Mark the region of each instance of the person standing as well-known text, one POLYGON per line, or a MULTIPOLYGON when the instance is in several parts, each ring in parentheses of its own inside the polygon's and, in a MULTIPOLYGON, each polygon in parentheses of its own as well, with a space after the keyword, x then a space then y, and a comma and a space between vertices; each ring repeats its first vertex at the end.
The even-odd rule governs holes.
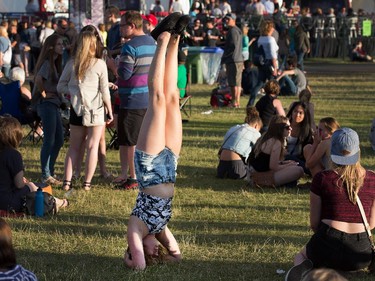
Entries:
POLYGON ((242 45, 242 33, 240 29, 236 26, 236 15, 233 13, 229 13, 225 15, 223 20, 225 25, 228 29, 224 50, 224 53, 222 59, 222 63, 226 64, 226 69, 229 87, 230 87, 231 91, 233 106, 237 108, 240 107, 241 83, 242 74, 244 61, 242 53, 243 46, 242 45))
POLYGON ((82 187, 88 192, 91 188, 91 181, 94 174, 98 160, 98 152, 99 144, 105 124, 113 121, 112 109, 109 90, 107 68, 105 62, 101 59, 101 55, 98 51, 97 37, 91 31, 84 31, 79 34, 78 42, 74 59, 70 60, 64 69, 57 87, 58 91, 62 93, 70 93, 71 97, 72 110, 70 112, 70 123, 71 129, 70 133, 71 141, 65 162, 65 178, 63 184, 63 189, 67 191, 71 188, 71 182, 73 167, 77 163, 80 153, 81 147, 86 141, 86 148, 85 179, 82 187), (83 118, 82 105, 90 108, 94 115, 101 114, 101 116, 89 126, 83 126, 83 118), (108 120, 104 119, 107 112, 108 120), (101 111, 104 107, 105 110, 101 111))
POLYGON ((4 76, 7 78, 9 77, 10 69, 11 68, 12 50, 11 43, 8 37, 8 33, 5 27, 4 26, 0 26, 0 78, 4 76))
POLYGON ((60 111, 60 107, 65 101, 62 95, 57 92, 57 84, 62 71, 63 40, 59 34, 53 34, 46 39, 37 62, 35 70, 35 76, 34 80, 35 84, 33 95, 38 94, 37 112, 42 121, 44 136, 40 155, 42 175, 42 182, 52 185, 61 185, 61 182, 55 178, 55 163, 64 140, 63 133, 63 129, 60 111))
POLYGON ((310 53, 310 41, 307 35, 307 34, 303 28, 299 23, 297 27, 296 26, 296 31, 294 35, 295 46, 295 50, 297 55, 297 64, 298 68, 302 71, 304 71, 304 57, 305 55, 310 53))
POLYGON ((116 57, 116 55, 120 54, 121 50, 121 42, 120 21, 120 10, 115 6, 109 6, 106 11, 105 13, 106 17, 106 22, 112 25, 111 26, 111 27, 108 31, 106 44, 109 51, 110 58, 111 57, 116 57))
POLYGON ((121 169, 121 173, 114 181, 120 188, 129 189, 137 187, 136 177, 134 163, 135 146, 137 142, 140 128, 148 106, 148 89, 147 82, 150 65, 155 52, 156 46, 155 40, 150 36, 146 35, 143 30, 143 20, 139 12, 135 11, 127 11, 121 18, 120 26, 122 36, 130 40, 125 43, 122 48, 119 65, 117 71, 118 77, 119 95, 121 102, 118 117, 118 135, 121 169), (128 170, 130 175, 128 178, 128 170))

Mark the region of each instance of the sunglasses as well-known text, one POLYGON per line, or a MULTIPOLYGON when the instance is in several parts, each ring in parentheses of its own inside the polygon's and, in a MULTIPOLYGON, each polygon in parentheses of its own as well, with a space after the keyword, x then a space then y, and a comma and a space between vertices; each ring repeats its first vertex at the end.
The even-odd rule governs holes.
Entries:
POLYGON ((293 129, 292 128, 290 125, 286 125, 285 124, 284 129, 289 130, 293 129))

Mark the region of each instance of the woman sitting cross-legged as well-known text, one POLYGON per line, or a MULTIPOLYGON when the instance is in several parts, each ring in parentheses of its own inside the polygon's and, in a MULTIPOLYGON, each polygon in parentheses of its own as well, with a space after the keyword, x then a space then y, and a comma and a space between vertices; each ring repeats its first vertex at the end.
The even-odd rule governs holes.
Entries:
POLYGON ((306 161, 305 166, 310 170, 312 178, 319 172, 331 168, 330 154, 331 138, 332 134, 339 128, 339 124, 333 117, 327 117, 320 120, 318 127, 314 134, 314 139, 313 144, 307 144, 304 148, 304 156, 306 161))
POLYGON ((245 177, 247 173, 246 164, 251 151, 257 140, 261 136, 259 132, 262 126, 262 122, 259 116, 259 114, 255 107, 249 106, 246 111, 245 123, 231 127, 224 136, 224 141, 219 152, 220 161, 217 170, 217 177, 222 178, 241 179, 245 177))
POLYGON ((261 185, 270 185, 279 186, 287 184, 290 186, 296 186, 298 178, 301 178, 304 174, 303 168, 298 166, 298 162, 290 160, 285 162, 284 160, 286 138, 289 136, 292 129, 287 117, 276 115, 270 121, 268 130, 259 138, 253 150, 250 155, 249 165, 250 165, 250 175, 254 184, 261 185), (265 181, 260 180, 264 177, 265 181))
POLYGON ((181 253, 177 241, 167 226, 172 214, 171 204, 174 193, 174 184, 176 180, 176 172, 178 156, 181 150, 182 138, 182 123, 179 105, 179 91, 177 87, 177 69, 178 45, 181 34, 189 22, 189 16, 182 16, 178 13, 172 13, 157 26, 151 34, 157 41, 156 52, 151 64, 148 78, 149 94, 149 105, 141 127, 135 154, 135 167, 140 190, 133 210, 129 219, 127 233, 128 249, 125 253, 124 259, 125 265, 131 268, 140 270, 145 269, 149 257, 157 262, 177 262, 181 260, 181 253), (162 255, 160 248, 166 248, 166 253, 162 255))
MULTIPOLYGON (((23 206, 25 201, 25 197, 28 193, 36 191, 39 188, 33 183, 28 181, 24 176, 24 166, 21 153, 17 150, 23 137, 21 125, 18 120, 10 116, 8 117, 0 116, 0 209, 12 213, 19 213, 23 211, 23 206)), ((61 199, 55 198, 57 209, 69 206, 69 202, 65 199, 61 199)))
MULTIPOLYGON (((284 157, 288 160, 293 160, 298 162, 301 167, 305 168, 305 161, 303 153, 303 148, 308 144, 313 142, 312 135, 312 131, 310 119, 311 117, 308 109, 308 105, 302 102, 294 102, 291 107, 287 114, 292 128, 291 133, 287 138, 287 153, 284 157)), ((310 171, 306 170, 304 171, 307 173, 310 171)))
POLYGON ((314 233, 305 247, 295 256, 294 261, 295 266, 290 269, 285 280, 301 280, 303 275, 310 269, 324 267, 345 271, 353 271, 367 268, 372 260, 372 250, 370 241, 364 225, 358 203, 362 203, 366 219, 368 221, 370 230, 375 227, 375 173, 362 167, 360 163, 360 146, 358 134, 350 128, 342 128, 335 131, 331 138, 331 160, 335 165, 333 169, 319 172, 313 179, 310 195, 310 226, 314 233))

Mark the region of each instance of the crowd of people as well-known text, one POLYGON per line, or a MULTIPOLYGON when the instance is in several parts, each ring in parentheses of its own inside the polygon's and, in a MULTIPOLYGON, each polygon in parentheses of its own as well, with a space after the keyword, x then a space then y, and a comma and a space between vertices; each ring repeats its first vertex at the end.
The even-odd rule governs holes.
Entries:
MULTIPOLYGON (((224 51, 222 63, 226 70, 226 80, 232 96, 232 107, 239 108, 241 91, 250 93, 244 123, 231 127, 225 135, 219 154, 218 178, 247 179, 252 186, 296 187, 301 177, 311 177, 310 209, 311 225, 314 235, 305 247, 295 258, 295 266, 287 273, 286 280, 301 280, 304 274, 314 268, 325 267, 349 271, 366 268, 371 262, 371 247, 357 205, 360 195, 371 230, 375 225, 375 201, 374 174, 360 165, 358 134, 350 128, 340 128, 339 122, 332 117, 322 118, 316 127, 314 120, 314 105, 311 101, 312 90, 308 87, 302 59, 311 50, 308 32, 303 25, 303 16, 293 22, 294 32, 292 41, 288 32, 282 32, 274 15, 283 10, 275 1, 250 1, 246 8, 247 15, 270 15, 274 17, 260 22, 258 37, 249 39, 249 28, 237 26, 238 18, 226 0, 220 5, 215 1, 194 1, 190 16, 182 14, 177 0, 171 6, 169 15, 160 21, 154 14, 164 11, 157 0, 152 14, 142 15, 136 11, 127 11, 122 16, 116 6, 106 8, 105 17, 109 27, 88 25, 78 32, 66 19, 40 24, 9 23, 3 22, 0 27, 1 75, 9 77, 12 66, 27 76, 34 73, 32 96, 24 90, 23 95, 29 100, 42 124, 43 142, 40 153, 41 182, 70 191, 78 181, 85 153, 85 175, 81 186, 86 192, 91 190, 91 184, 98 161, 104 178, 111 179, 116 188, 126 190, 138 187, 139 191, 128 225, 127 235, 128 247, 124 255, 124 265, 134 269, 143 269, 150 264, 162 262, 177 262, 181 260, 181 253, 177 242, 167 225, 171 217, 177 164, 182 142, 182 127, 179 100, 182 96, 179 74, 186 75, 186 71, 175 71, 187 60, 183 48, 186 44, 216 46, 222 40, 224 51), (117 130, 121 171, 115 179, 108 173, 105 163, 105 126, 114 122, 117 130), (55 173, 55 164, 64 140, 61 109, 69 108, 70 145, 65 158, 64 175, 61 181, 55 173), (244 65, 257 71, 256 77, 245 90, 242 86, 244 65), (279 94, 298 96, 298 101, 293 102, 286 111, 278 98, 279 94), (265 63, 259 66, 252 65, 250 53, 258 52, 259 48, 263 50, 265 63), (284 42, 288 50, 280 57, 278 42, 284 42), (6 64, 7 48, 17 49, 6 64), (262 89, 266 94, 256 102, 257 95, 262 89), (341 248, 351 249, 341 256, 341 248), (216 28, 218 16, 222 27, 216 28), (8 33, 13 35, 9 41, 8 33)), ((0 117, 0 156, 9 171, 0 180, 0 192, 8 196, 1 196, 1 210, 20 212, 23 195, 36 190, 36 186, 24 178, 22 157, 17 150, 22 136, 21 125, 13 117, 0 117)), ((55 198, 59 208, 69 206, 68 200, 55 198)), ((298 1, 294 1, 291 9, 294 16, 300 13, 298 1)), ((12 79, 25 80, 21 75, 12 79)), ((15 260, 8 269, 16 267, 15 260)))

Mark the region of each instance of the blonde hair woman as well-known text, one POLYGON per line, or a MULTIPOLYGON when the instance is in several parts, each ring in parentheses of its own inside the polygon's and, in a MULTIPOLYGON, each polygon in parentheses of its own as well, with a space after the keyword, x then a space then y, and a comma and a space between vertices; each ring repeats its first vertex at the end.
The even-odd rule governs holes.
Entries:
POLYGON ((344 271, 353 271, 367 268, 372 260, 372 248, 364 226, 358 204, 358 197, 362 203, 370 229, 375 228, 375 173, 362 167, 360 163, 360 146, 358 134, 350 128, 341 128, 333 133, 331 140, 331 159, 335 166, 333 169, 319 172, 313 179, 310 195, 310 226, 314 233, 308 243, 295 257, 294 262, 295 266, 291 268, 286 276, 286 280, 301 280, 303 275, 312 268, 326 267, 344 271))
POLYGON ((86 152, 85 175, 83 188, 88 191, 91 187, 91 180, 95 172, 98 158, 98 151, 99 143, 103 129, 106 123, 112 122, 113 118, 108 82, 108 76, 106 64, 100 57, 97 51, 97 38, 92 32, 84 31, 79 35, 75 58, 67 63, 57 87, 59 92, 66 93, 70 93, 72 109, 70 115, 70 146, 65 161, 65 178, 63 184, 63 190, 69 190, 72 186, 71 181, 73 170, 73 165, 79 161, 80 147, 84 143, 87 135, 86 146, 86 152), (107 121, 104 113, 90 126, 83 126, 82 119, 83 112, 82 105, 89 108, 94 116, 100 113, 103 105, 107 114, 107 121))

